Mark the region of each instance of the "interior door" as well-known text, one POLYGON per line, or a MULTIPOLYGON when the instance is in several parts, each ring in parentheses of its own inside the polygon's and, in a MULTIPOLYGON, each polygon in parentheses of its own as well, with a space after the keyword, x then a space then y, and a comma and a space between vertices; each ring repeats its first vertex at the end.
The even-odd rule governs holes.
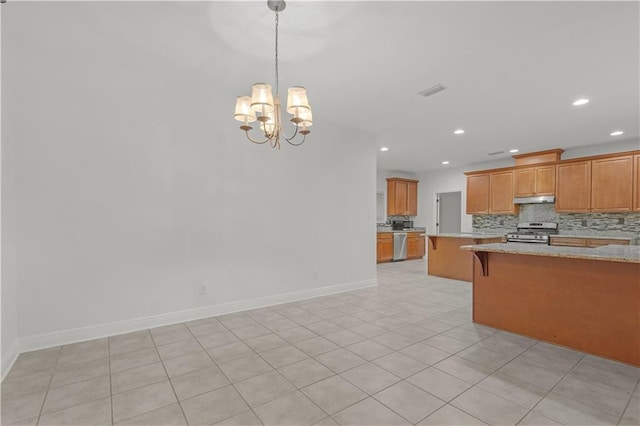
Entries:
POLYGON ((450 192, 448 193, 440 193, 436 194, 437 198, 437 221, 436 225, 438 234, 449 233, 461 233, 461 192, 450 192))

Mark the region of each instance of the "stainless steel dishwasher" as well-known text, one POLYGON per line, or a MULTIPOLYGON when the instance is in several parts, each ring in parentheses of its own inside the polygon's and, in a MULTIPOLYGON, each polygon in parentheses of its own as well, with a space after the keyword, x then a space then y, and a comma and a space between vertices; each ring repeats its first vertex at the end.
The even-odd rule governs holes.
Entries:
POLYGON ((403 233, 396 232, 394 235, 394 248, 393 261, 402 260, 407 259, 407 233, 401 232, 403 233))

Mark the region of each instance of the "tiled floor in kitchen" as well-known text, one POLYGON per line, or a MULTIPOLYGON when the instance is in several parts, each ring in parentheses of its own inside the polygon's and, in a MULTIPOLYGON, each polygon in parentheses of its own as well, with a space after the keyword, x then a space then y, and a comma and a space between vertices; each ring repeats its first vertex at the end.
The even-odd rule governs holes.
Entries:
POLYGON ((2 385, 2 424, 88 425, 113 424, 178 425, 240 424, 308 425, 485 424, 567 425, 640 424, 640 369, 470 323, 471 284, 426 276, 424 260, 379 265, 379 287, 165 327, 23 354, 2 385))

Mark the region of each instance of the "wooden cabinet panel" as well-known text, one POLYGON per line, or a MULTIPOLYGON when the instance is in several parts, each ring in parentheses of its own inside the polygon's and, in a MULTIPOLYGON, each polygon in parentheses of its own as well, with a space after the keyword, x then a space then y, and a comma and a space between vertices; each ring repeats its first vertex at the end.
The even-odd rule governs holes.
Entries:
POLYGON ((550 245, 555 246, 578 247, 586 247, 586 239, 582 238, 568 237, 554 237, 552 236, 550 240, 550 245))
POLYGON ((592 248, 597 247, 608 245, 629 245, 631 240, 617 239, 593 238, 565 237, 555 237, 551 236, 550 245, 555 246, 580 247, 588 247, 592 248))
POLYGON ((591 161, 582 161, 556 165, 556 212, 586 212, 590 211, 591 187, 591 161))
POLYGON ((515 214, 517 211, 517 206, 513 204, 514 192, 514 174, 513 169, 509 171, 490 173, 490 188, 489 193, 490 197, 489 212, 495 214, 515 214))
POLYGON ((535 184, 536 172, 535 168, 529 168, 525 169, 520 169, 515 171, 515 197, 526 197, 535 195, 535 184))
POLYGON ((416 259, 424 257, 425 253, 425 234, 415 233, 408 233, 407 240, 407 259, 416 259))
POLYGON ((418 183, 415 181, 407 181, 407 211, 409 216, 417 216, 417 187, 418 183))
POLYGON ((638 155, 634 155, 634 162, 633 185, 634 191, 633 210, 636 211, 640 211, 640 154, 638 155))
POLYGON ((471 175, 467 177, 466 212, 468 214, 485 214, 489 213, 489 174, 479 174, 475 175, 471 175))
POLYGON ((393 257, 393 233, 378 233, 377 238, 377 263, 387 262, 391 261, 393 257))
POLYGON ((407 215, 407 182, 395 182, 396 191, 395 189, 394 209, 393 210, 395 215, 407 215))
POLYGON ((586 239, 586 246, 589 247, 598 247, 606 245, 629 245, 630 241, 628 240, 612 239, 586 239))
POLYGON ((523 197, 547 195, 555 195, 555 165, 548 166, 534 167, 523 169, 515 169, 515 197, 523 197))
POLYGON ((591 210, 594 212, 624 212, 632 210, 633 189, 632 186, 633 164, 633 156, 628 155, 626 156, 593 160, 591 165, 592 169, 592 183, 591 210))
POLYGON ((417 216, 417 187, 418 181, 400 178, 387 178, 387 216, 417 216))
POLYGON ((555 195, 556 169, 555 164, 550 166, 535 167, 535 194, 540 196, 545 195, 555 195))

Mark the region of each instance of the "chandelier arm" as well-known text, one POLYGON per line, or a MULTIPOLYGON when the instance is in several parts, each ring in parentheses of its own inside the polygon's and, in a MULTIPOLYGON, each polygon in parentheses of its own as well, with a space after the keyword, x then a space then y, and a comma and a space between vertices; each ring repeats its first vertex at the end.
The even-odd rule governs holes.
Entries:
POLYGON ((288 137, 284 129, 285 128, 281 128, 281 135, 288 141, 294 139, 298 133, 299 128, 298 124, 296 124, 294 134, 290 137, 288 137))
POLYGON ((263 144, 271 140, 273 138, 265 138, 265 140, 261 141, 259 141, 252 139, 250 135, 248 130, 246 130, 245 133, 248 140, 256 144, 263 144))
POLYGON ((306 138, 306 134, 304 134, 302 140, 298 143, 296 143, 292 142, 293 138, 289 139, 285 137, 286 140, 290 145, 295 146, 299 146, 303 144, 305 142, 306 138))

